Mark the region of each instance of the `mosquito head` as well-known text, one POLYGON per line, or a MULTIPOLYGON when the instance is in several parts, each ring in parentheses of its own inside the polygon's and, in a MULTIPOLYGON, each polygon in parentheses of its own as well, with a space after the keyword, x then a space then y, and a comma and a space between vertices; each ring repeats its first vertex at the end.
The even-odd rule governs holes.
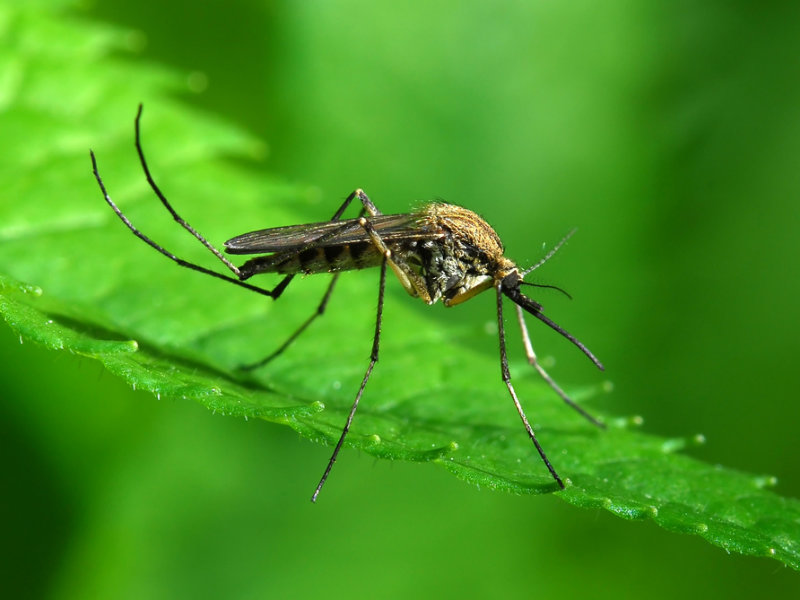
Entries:
POLYGON ((523 281, 523 275, 519 271, 515 269, 503 277, 500 283, 500 288, 503 294, 524 310, 543 322, 578 347, 600 370, 604 370, 603 365, 584 344, 560 326, 543 314, 543 309, 542 305, 525 295, 521 290, 521 286, 527 283, 523 281))

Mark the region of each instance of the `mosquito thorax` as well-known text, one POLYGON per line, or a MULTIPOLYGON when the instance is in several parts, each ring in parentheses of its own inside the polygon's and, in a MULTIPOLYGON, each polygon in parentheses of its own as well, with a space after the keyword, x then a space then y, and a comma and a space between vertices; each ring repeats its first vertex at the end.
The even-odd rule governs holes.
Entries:
POLYGON ((499 272, 504 272, 514 264, 503 256, 503 246, 499 237, 489 224, 474 212, 459 206, 443 203, 430 203, 415 213, 420 232, 428 233, 417 240, 410 239, 399 245, 395 252, 395 260, 401 262, 418 276, 418 281, 412 282, 412 293, 431 305, 441 299, 446 306, 458 304, 491 287, 499 272))

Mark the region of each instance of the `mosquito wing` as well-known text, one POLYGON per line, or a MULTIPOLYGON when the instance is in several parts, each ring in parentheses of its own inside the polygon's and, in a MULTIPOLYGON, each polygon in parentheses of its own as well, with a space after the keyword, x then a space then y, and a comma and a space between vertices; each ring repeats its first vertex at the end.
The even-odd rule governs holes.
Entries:
MULTIPOLYGON (((232 254, 257 254, 275 252, 286 253, 317 247, 332 247, 372 242, 357 218, 319 223, 295 225, 254 231, 233 238, 225 242, 225 251, 232 254)), ((441 237, 443 233, 427 230, 421 226, 419 216, 413 212, 413 214, 379 215, 367 218, 383 240, 387 243, 410 239, 435 239, 441 237)))

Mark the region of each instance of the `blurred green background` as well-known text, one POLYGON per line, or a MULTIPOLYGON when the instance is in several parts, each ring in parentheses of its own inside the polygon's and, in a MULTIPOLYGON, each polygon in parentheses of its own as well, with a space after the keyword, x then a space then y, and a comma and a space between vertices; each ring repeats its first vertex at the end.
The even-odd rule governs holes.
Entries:
MULTIPOLYGON (((438 197, 476 209, 498 229, 512 258, 529 264, 573 226, 580 232, 540 278, 565 287, 576 298, 553 315, 602 357, 615 390, 597 401, 610 414, 642 414, 647 432, 671 436, 705 434, 708 443, 690 453, 712 463, 779 477, 777 493, 799 496, 797 372, 800 234, 800 4, 735 2, 410 2, 395 6, 360 1, 274 2, 248 0, 197 2, 114 1, 94 3, 71 14, 134 29, 144 48, 127 60, 166 64, 188 74, 184 99, 265 138, 271 153, 260 167, 288 180, 316 187, 330 206, 355 187, 363 187, 386 213, 438 197)), ((300 596, 451 597, 564 594, 603 597, 730 597, 757 593, 785 598, 800 591, 797 574, 770 560, 731 556, 695 538, 568 506, 554 497, 519 497, 473 489, 432 466, 382 462, 347 451, 337 465, 336 484, 315 507, 306 500, 329 454, 283 427, 216 416, 191 403, 162 402, 130 390, 93 362, 20 344, 8 328, 0 328, 2 454, 5 478, 2 580, 15 586, 14 597, 271 597, 300 596)), ((598 381, 579 353, 558 351, 557 379, 567 387, 598 381)), ((455 319, 490 320, 490 296, 450 311, 429 309, 431 325, 444 328, 455 319)), ((535 328, 536 347, 547 355, 552 337, 535 328)))

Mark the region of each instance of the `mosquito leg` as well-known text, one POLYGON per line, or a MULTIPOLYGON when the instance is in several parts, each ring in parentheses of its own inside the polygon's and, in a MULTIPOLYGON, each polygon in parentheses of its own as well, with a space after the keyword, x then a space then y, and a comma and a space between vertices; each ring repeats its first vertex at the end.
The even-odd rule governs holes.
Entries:
MULTIPOLYGON (((302 334, 315 319, 323 315, 340 273, 335 273, 319 305, 314 313, 276 350, 266 357, 256 362, 242 366, 242 370, 254 370, 268 363, 281 354, 302 334)), ((342 215, 356 197, 363 204, 357 217, 362 218, 367 212, 372 216, 381 214, 362 189, 357 189, 349 194, 342 204, 330 219, 332 221, 340 220, 342 215)), ((327 239, 341 233, 341 229, 335 229, 313 241, 298 251, 301 251, 324 244, 327 239)), ((293 275, 284 279, 274 291, 280 294, 293 275)), ((245 271, 245 278, 249 276, 245 271)), ((381 243, 383 250, 386 248, 381 243)))
POLYGON ((276 350, 266 357, 256 362, 239 367, 243 370, 250 371, 262 367, 284 352, 306 329, 317 317, 321 316, 324 312, 338 278, 339 274, 337 272, 333 277, 319 305, 314 313, 276 350))
MULTIPOLYGON (((358 198, 362 204, 364 211, 371 216, 376 216, 382 214, 372 202, 367 195, 362 189, 357 189, 350 195, 358 198)), ((363 213, 359 215, 360 217, 363 213)))
MULTIPOLYGON (((363 204, 358 216, 360 226, 367 231, 376 247, 384 254, 386 260, 395 268, 395 264, 391 256, 391 252, 386 246, 369 221, 364 215, 376 216, 382 214, 361 189, 357 189, 349 195, 331 219, 331 221, 339 220, 353 199, 358 198, 363 204)), ((339 275, 335 273, 317 309, 278 349, 263 359, 251 364, 240 367, 247 371, 256 369, 268 363, 286 350, 306 329, 315 319, 323 314, 339 275)), ((341 233, 342 229, 334 229, 300 249, 301 251, 322 245, 330 238, 341 233)), ((343 225, 343 227, 352 227, 352 225, 343 225)))
POLYGON ((388 256, 381 263, 379 290, 375 332, 373 342, 370 361, 354 401, 339 439, 330 458, 327 466, 322 477, 311 498, 311 502, 315 502, 329 475, 347 435, 365 388, 370 377, 373 369, 379 357, 379 348, 381 329, 386 273, 386 268, 388 256))
POLYGON ((606 425, 590 414, 577 404, 566 394, 549 374, 545 370, 538 361, 533 348, 524 318, 524 314, 521 307, 515 305, 524 345, 528 361, 538 372, 539 374, 548 384, 561 398, 564 402, 575 410, 593 424, 604 429, 606 425))
POLYGON ((143 105, 140 103, 135 120, 135 146, 140 159, 140 162, 149 185, 161 202, 163 206, 167 209, 177 223, 199 241, 210 251, 230 270, 239 277, 239 269, 234 265, 218 250, 177 213, 160 189, 154 180, 150 172, 144 153, 141 142, 141 132, 140 123, 143 110, 143 105))
MULTIPOLYGON (((279 297, 294 277, 290 274, 283 278, 275 288, 270 290, 244 282, 247 277, 216 248, 186 221, 180 216, 160 189, 151 174, 142 146, 141 121, 143 107, 140 103, 135 120, 135 147, 148 183, 156 195, 178 224, 198 240, 224 264, 236 277, 232 277, 219 273, 197 264, 181 259, 137 229, 113 201, 107 191, 98 170, 96 158, 93 152, 90 152, 94 176, 107 203, 130 231, 147 244, 180 266, 218 278, 274 299, 279 297)), ((331 220, 338 220, 354 198, 358 197, 363 207, 358 216, 362 216, 366 210, 372 215, 380 213, 362 190, 356 190, 350 194, 333 216, 331 220)), ((330 293, 326 293, 325 303, 330 293)))
POLYGON ((498 327, 501 369, 502 378, 511 396, 520 417, 528 434, 549 471, 561 489, 566 487, 547 457, 541 445, 540 445, 519 401, 511 381, 507 358, 502 305, 503 295, 501 286, 496 284, 498 327))
POLYGON ((237 278, 218 273, 200 265, 181 259, 164 248, 136 228, 113 201, 107 191, 98 170, 96 158, 93 152, 90 153, 94 175, 106 202, 134 235, 171 260, 181 266, 227 281, 244 288, 276 299, 282 292, 291 279, 291 275, 283 279, 275 289, 269 290, 241 281, 241 274, 238 268, 229 261, 201 235, 179 216, 156 184, 152 177, 144 155, 141 143, 140 122, 143 108, 140 103, 135 120, 135 145, 148 182, 154 192, 176 221, 215 254, 237 278))
MULTIPOLYGON (((403 287, 410 293, 421 298, 425 299, 427 294, 426 289, 416 282, 412 281, 413 274, 410 270, 407 265, 398 263, 395 259, 391 250, 386 245, 370 221, 367 217, 361 216, 358 220, 359 225, 366 231, 375 247, 379 250, 386 260, 403 287)), ((369 202, 369 199, 359 190, 363 196, 362 201, 369 202)), ((370 207, 365 203, 365 209, 370 212, 370 207)))
POLYGON ((164 248, 136 228, 113 201, 107 191, 98 170, 96 158, 93 152, 90 152, 94 176, 107 203, 130 231, 140 239, 165 256, 179 265, 232 283, 239 286, 269 297, 277 298, 286 286, 285 280, 292 276, 288 276, 273 290, 268 290, 245 282, 233 277, 219 273, 199 265, 181 259, 164 248))
POLYGON ((359 188, 350 193, 343 203, 334 215, 332 216, 331 221, 338 220, 340 219, 342 215, 353 199, 358 198, 362 205, 362 210, 359 214, 359 217, 364 215, 365 210, 370 216, 374 216, 382 214, 372 202, 363 190, 359 188))

